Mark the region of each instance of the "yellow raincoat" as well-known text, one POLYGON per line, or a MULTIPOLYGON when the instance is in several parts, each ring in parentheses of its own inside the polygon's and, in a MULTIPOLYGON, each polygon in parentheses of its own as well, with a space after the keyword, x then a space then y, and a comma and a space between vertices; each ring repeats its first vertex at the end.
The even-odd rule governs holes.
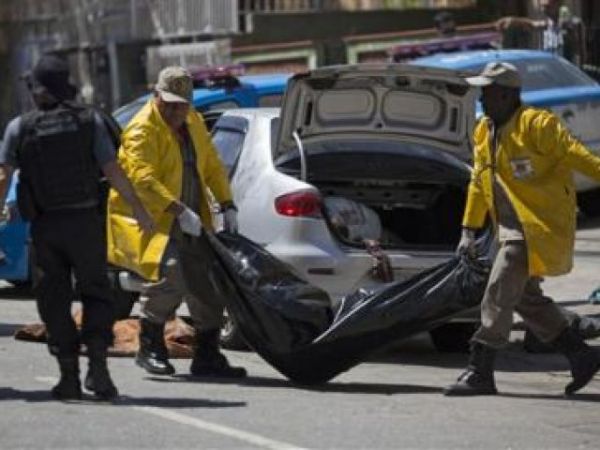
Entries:
MULTIPOLYGON (((180 199, 182 186, 183 169, 181 153, 177 139, 169 127, 163 120, 152 98, 134 117, 123 132, 119 158, 119 162, 129 178, 142 202, 157 225, 157 233, 149 234, 141 231, 133 218, 131 208, 115 190, 111 189, 108 202, 107 227, 108 259, 110 263, 132 270, 146 279, 156 281, 159 275, 159 265, 168 241, 170 232, 175 216, 164 209, 174 201, 180 199)), ((191 108, 185 120, 196 151, 197 168, 201 182, 200 204, 200 215, 204 229, 212 229, 212 215, 208 201, 207 187, 218 202, 222 204, 232 200, 227 174, 213 145, 210 136, 200 115, 191 108)))
POLYGON ((491 129, 487 117, 480 120, 474 131, 474 164, 462 226, 473 228, 482 228, 487 212, 495 219, 492 179, 494 172, 498 182, 505 190, 522 226, 528 250, 530 276, 560 275, 570 271, 573 263, 573 252, 576 222, 576 195, 572 171, 576 171, 600 181, 600 158, 590 152, 572 136, 555 115, 547 111, 522 106, 501 129, 497 152, 496 167, 492 165, 491 129))

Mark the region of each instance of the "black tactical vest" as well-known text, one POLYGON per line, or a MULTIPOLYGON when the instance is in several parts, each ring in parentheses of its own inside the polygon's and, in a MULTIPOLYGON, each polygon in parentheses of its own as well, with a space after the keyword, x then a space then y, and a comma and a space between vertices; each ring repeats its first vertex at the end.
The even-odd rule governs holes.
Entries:
POLYGON ((20 170, 19 181, 21 189, 27 189, 32 205, 26 205, 34 208, 37 213, 54 210, 84 207, 92 207, 98 204, 98 190, 99 172, 93 153, 93 145, 95 124, 93 110, 83 106, 68 102, 48 111, 34 111, 23 116, 21 133, 22 139, 17 154, 18 163, 20 170))

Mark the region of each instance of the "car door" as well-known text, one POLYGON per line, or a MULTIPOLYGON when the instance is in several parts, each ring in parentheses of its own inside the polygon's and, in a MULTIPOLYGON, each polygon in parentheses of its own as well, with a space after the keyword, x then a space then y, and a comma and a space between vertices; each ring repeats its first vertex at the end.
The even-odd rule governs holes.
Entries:
POLYGON ((18 182, 18 170, 13 175, 5 203, 9 215, 4 217, 0 221, 0 249, 2 252, 0 259, 0 279, 7 280, 14 284, 19 284, 28 282, 30 275, 30 252, 29 223, 24 221, 19 214, 16 203, 16 186, 18 182))

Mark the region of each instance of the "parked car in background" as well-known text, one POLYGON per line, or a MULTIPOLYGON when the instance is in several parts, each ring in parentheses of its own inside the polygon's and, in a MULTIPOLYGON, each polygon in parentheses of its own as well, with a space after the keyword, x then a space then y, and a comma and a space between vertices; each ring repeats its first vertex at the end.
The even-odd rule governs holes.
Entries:
MULTIPOLYGON (((191 69, 194 80, 193 105, 197 111, 202 113, 209 129, 221 112, 231 108, 269 106, 280 106, 287 82, 291 74, 283 73, 252 75, 242 75, 244 69, 239 66, 224 66, 212 68, 191 69)), ((123 128, 147 101, 153 94, 147 94, 114 111, 113 116, 119 124, 123 128)))
MULTIPOLYGON (((458 73, 437 69, 387 65, 343 66, 319 69, 291 78, 282 110, 271 108, 229 110, 218 119, 213 129, 213 140, 229 172, 235 202, 238 207, 240 232, 294 268, 300 277, 327 291, 335 302, 356 289, 379 286, 384 282, 373 269, 376 260, 365 245, 365 240, 375 240, 388 256, 395 280, 401 280, 446 260, 452 255, 460 236, 462 214, 470 172, 468 161, 471 152, 469 134, 474 122, 474 95, 458 73)), ((453 323, 432 331, 433 342, 441 349, 464 348, 479 317, 461 318, 468 323, 453 323)), ((223 337, 235 341, 235 327, 230 324, 223 337)))
MULTIPOLYGON (((418 66, 444 68, 461 70, 480 71, 488 62, 499 60, 510 62, 516 66, 522 78, 523 84, 522 100, 526 104, 551 110, 558 115, 574 134, 578 138, 594 152, 600 154, 600 85, 581 70, 563 58, 543 51, 521 50, 496 50, 492 51, 473 51, 439 54, 416 59, 410 62, 418 66)), ((577 174, 576 179, 579 206, 586 214, 595 215, 600 214, 600 186, 592 180, 577 174)))

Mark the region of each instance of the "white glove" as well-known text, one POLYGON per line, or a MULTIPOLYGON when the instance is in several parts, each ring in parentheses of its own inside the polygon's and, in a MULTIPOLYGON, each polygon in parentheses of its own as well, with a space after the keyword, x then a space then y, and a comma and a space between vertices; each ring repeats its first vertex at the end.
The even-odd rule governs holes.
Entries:
POLYGON ((223 224, 225 231, 233 234, 237 234, 238 230, 237 212, 235 208, 229 207, 224 211, 223 216, 223 224))
POLYGON ((456 254, 459 255, 466 254, 471 257, 476 257, 476 249, 475 244, 476 240, 475 235, 475 231, 467 228, 463 228, 461 238, 458 245, 456 250, 456 254))
POLYGON ((0 222, 9 222, 11 219, 10 211, 7 205, 5 204, 0 210, 0 222))
POLYGON ((194 236, 200 236, 202 232, 202 224, 200 219, 197 214, 187 207, 177 216, 182 231, 187 234, 194 236))

